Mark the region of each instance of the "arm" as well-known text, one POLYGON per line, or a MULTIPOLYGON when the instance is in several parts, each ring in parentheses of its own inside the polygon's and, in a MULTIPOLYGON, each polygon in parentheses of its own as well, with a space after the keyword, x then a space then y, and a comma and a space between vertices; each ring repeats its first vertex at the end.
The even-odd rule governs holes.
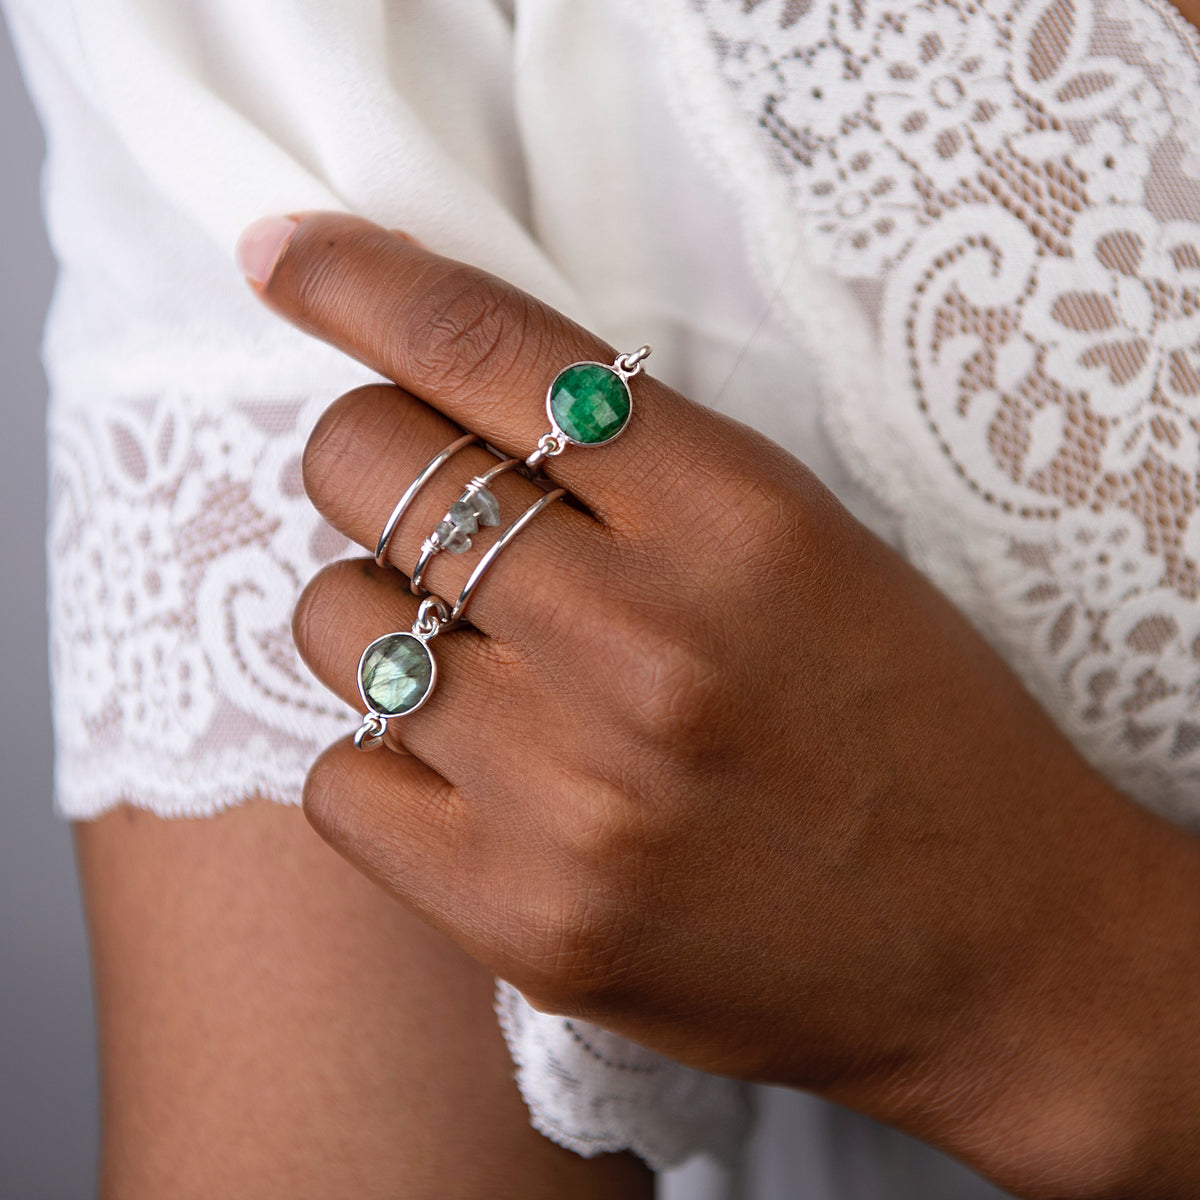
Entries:
POLYGON ((127 807, 75 829, 93 951, 101 1046, 104 1113, 102 1195, 123 1200, 156 1197, 393 1197, 651 1197, 652 1175, 630 1155, 585 1160, 550 1143, 531 1128, 492 1009, 492 975, 350 868, 314 836, 297 809, 257 801, 205 821, 167 821, 127 807))

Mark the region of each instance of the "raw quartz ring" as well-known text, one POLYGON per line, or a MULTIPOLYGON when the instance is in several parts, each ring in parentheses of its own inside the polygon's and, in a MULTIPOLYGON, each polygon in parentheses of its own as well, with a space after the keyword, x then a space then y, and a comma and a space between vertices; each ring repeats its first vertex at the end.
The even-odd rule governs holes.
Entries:
POLYGON ((361 654, 358 669, 358 685, 366 713, 354 736, 354 746, 363 751, 375 750, 383 743, 389 720, 415 712, 430 698, 437 678, 437 664, 429 643, 439 635, 456 627, 462 619, 478 583, 503 549, 539 512, 567 493, 562 487, 546 493, 501 533, 480 559, 463 586, 452 609, 439 597, 431 595, 422 600, 410 631, 399 631, 387 634, 370 643, 361 654))
POLYGON ((611 442, 625 429, 632 413, 632 395, 628 381, 641 372, 643 362, 652 352, 652 346, 644 345, 634 352, 618 355, 611 365, 589 361, 575 362, 561 370, 549 386, 546 399, 546 409, 552 429, 538 440, 537 447, 525 460, 525 466, 536 470, 546 459, 561 454, 567 445, 594 446, 611 442))
POLYGON ((420 490, 439 469, 458 451, 481 440, 476 434, 468 433, 461 436, 433 457, 413 480, 400 498, 386 521, 377 543, 375 561, 379 567, 388 567, 387 556, 389 544, 400 521, 420 490))
POLYGON ((410 578, 410 587, 414 595, 424 596, 429 594, 422 584, 424 574, 433 556, 445 549, 459 555, 472 547, 471 536, 482 526, 497 526, 501 520, 499 504, 489 485, 501 474, 524 465, 521 459, 509 459, 472 478, 460 496, 450 507, 446 514, 422 545, 419 558, 410 578))

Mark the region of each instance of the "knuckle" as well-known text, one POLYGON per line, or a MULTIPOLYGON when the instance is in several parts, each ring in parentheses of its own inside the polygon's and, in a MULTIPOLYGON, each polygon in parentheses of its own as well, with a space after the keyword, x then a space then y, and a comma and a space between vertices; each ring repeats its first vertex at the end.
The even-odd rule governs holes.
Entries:
POLYGON ((702 750, 718 727, 725 693, 721 649, 697 622, 690 621, 685 614, 674 613, 670 624, 650 619, 637 607, 609 606, 599 634, 604 643, 595 648, 611 666, 610 685, 616 690, 618 703, 639 742, 677 759, 702 750))
POLYGON ((651 907, 648 894, 655 874, 647 855, 642 813, 644 809, 617 786, 593 778, 576 780, 563 787, 562 802, 545 806, 541 816, 545 824, 539 839, 547 848, 543 870, 536 881, 527 880, 516 905, 522 913, 521 989, 559 1012, 586 1010, 620 987, 630 971, 630 956, 640 944, 639 924, 651 907))
POLYGON ((385 389, 384 385, 370 384, 353 390, 339 397, 322 412, 306 441, 302 458, 302 476, 306 494, 319 509, 328 504, 330 483, 340 474, 340 469, 360 455, 364 443, 362 421, 364 413, 385 389))
POLYGON ((305 492, 318 511, 344 528, 370 528, 377 519, 373 489, 363 486, 363 480, 388 476, 390 466, 410 455, 415 432, 419 431, 424 410, 408 393, 392 385, 368 384, 344 394, 331 404, 318 419, 306 443, 300 465, 305 492))
POLYGON ((713 654, 701 651, 693 642, 669 634, 658 639, 644 659, 641 671, 634 676, 631 693, 632 707, 645 739, 655 744, 672 746, 682 750, 695 746, 712 732, 722 690, 713 654))
POLYGON ((622 961, 624 948, 632 944, 627 923, 616 910, 610 889, 576 885, 561 891, 545 909, 537 940, 539 949, 527 963, 527 975, 522 988, 544 1009, 568 1015, 582 1015, 604 1008, 606 999, 621 991, 628 972, 622 961))
POLYGON ((593 881, 593 892, 624 876, 638 860, 642 852, 642 806, 620 787, 599 779, 572 786, 565 802, 552 808, 554 844, 558 846, 574 877, 593 881))
POLYGON ((794 570, 797 562, 809 556, 841 512, 840 506, 812 472, 784 449, 764 438, 756 438, 752 453, 739 455, 735 461, 723 463, 721 493, 733 501, 709 506, 704 527, 697 531, 702 541, 702 557, 714 566, 713 580, 722 590, 741 589, 794 570))
POLYGON ((512 374, 529 339, 536 334, 537 324, 533 302, 524 293, 499 279, 469 267, 456 265, 435 288, 430 288, 416 305, 412 318, 422 332, 418 338, 424 371, 442 386, 467 397, 483 398, 496 381, 512 374))
POLYGON ((711 525, 709 532, 716 542, 714 549, 727 569, 741 575, 750 572, 757 574, 763 565, 788 556, 806 533, 808 523, 794 493, 789 489, 761 477, 752 477, 739 481, 737 486, 738 502, 724 510, 711 525))

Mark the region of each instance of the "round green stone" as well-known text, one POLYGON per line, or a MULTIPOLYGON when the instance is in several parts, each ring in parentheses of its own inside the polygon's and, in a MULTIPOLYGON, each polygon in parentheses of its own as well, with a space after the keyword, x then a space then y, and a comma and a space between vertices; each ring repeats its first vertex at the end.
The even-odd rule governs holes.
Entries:
POLYGON ((372 710, 384 716, 398 716, 412 711, 426 698, 432 687, 434 668, 432 655, 423 642, 412 634, 400 632, 384 636, 369 646, 362 659, 359 674, 360 688, 364 699, 372 710))
POLYGON ((631 409, 631 396, 627 385, 614 370, 600 363, 575 363, 561 371, 551 385, 548 397, 548 410, 554 425, 573 441, 585 444, 599 444, 614 438, 628 422, 631 409))

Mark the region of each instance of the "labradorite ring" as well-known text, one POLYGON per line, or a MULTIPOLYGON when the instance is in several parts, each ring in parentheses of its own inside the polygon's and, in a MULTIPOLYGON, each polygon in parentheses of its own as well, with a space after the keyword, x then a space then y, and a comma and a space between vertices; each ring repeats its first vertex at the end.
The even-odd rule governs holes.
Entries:
POLYGON ((399 631, 387 634, 370 643, 361 655, 358 670, 358 686, 366 712, 354 738, 355 746, 362 750, 373 750, 382 744, 389 720, 414 712, 424 704, 432 693, 437 677, 436 661, 429 644, 436 636, 454 628, 459 624, 481 579, 503 549, 539 512, 567 493, 565 489, 558 488, 546 493, 505 529, 481 558, 463 586, 452 608, 437 596, 429 596, 422 601, 410 631, 399 631))

